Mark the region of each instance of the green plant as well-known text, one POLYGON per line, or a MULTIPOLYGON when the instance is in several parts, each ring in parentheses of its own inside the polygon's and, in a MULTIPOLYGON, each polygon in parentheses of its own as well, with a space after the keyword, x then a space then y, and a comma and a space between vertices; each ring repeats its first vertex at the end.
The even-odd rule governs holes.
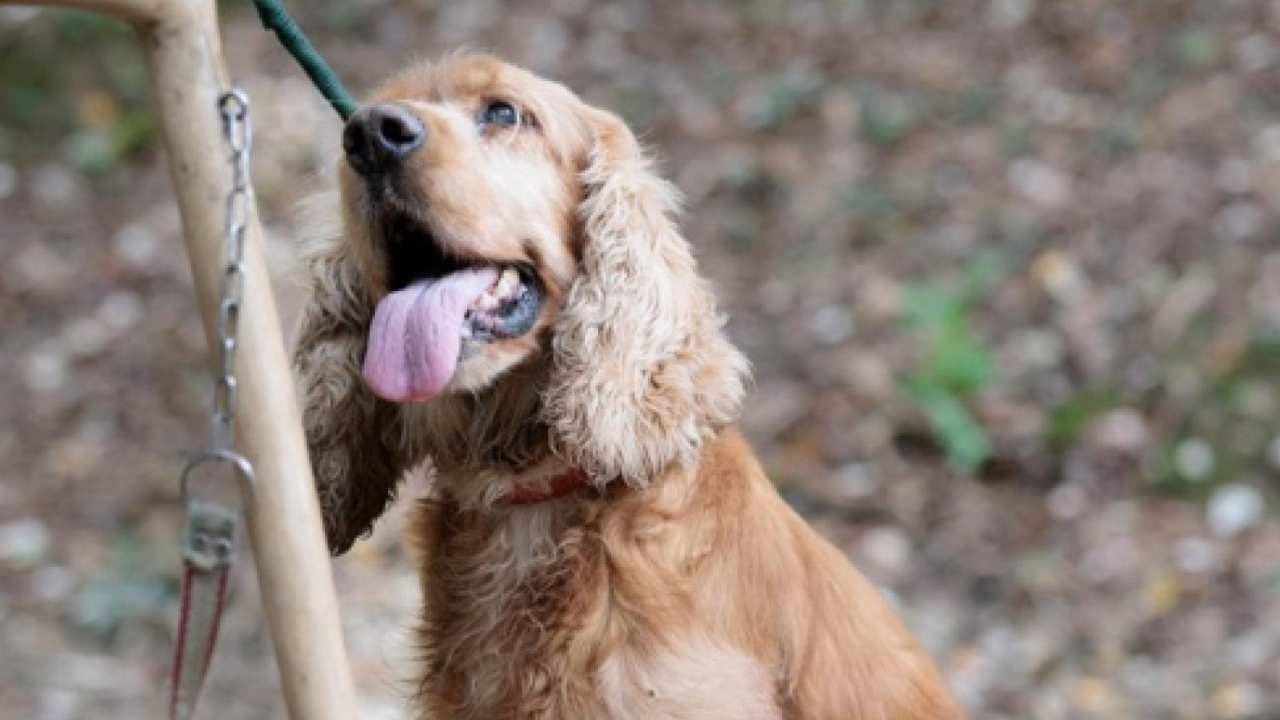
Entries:
POLYGON ((993 255, 981 255, 969 265, 964 283, 958 288, 940 284, 923 285, 909 288, 903 318, 921 345, 921 352, 915 365, 900 383, 905 394, 923 413, 952 466, 963 472, 972 472, 990 457, 991 445, 987 433, 971 409, 971 402, 992 380, 996 367, 990 346, 972 328, 971 317, 975 306, 987 293, 1001 271, 1001 260, 993 255))
POLYGON ((1076 444, 1091 423, 1104 414, 1120 406, 1121 402, 1119 394, 1110 387, 1083 389, 1052 409, 1045 435, 1045 439, 1050 448, 1058 452, 1064 452, 1076 444))

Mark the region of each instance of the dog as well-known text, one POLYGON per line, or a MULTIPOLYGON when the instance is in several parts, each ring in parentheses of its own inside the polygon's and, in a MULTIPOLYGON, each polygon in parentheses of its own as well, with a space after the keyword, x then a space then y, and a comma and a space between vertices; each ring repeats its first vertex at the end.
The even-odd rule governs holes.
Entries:
POLYGON ((370 528, 392 499, 405 471, 426 466, 434 476, 433 494, 414 509, 409 529, 422 549, 421 680, 416 694, 421 717, 446 719, 893 720, 962 718, 936 668, 874 587, 782 501, 734 424, 743 402, 749 362, 726 338, 714 298, 676 224, 678 198, 624 123, 558 84, 484 54, 458 53, 401 71, 382 85, 344 127, 339 186, 340 231, 315 242, 307 262, 310 285, 294 355, 307 436, 330 549, 339 555, 370 528))

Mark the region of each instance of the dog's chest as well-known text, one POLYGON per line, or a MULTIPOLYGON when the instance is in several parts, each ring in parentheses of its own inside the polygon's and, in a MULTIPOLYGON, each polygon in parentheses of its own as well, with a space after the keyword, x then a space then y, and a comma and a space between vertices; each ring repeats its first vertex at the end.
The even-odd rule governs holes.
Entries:
POLYGON ((627 586, 590 523, 569 522, 551 512, 525 514, 514 522, 484 528, 460 524, 445 528, 426 579, 428 597, 423 636, 428 653, 425 683, 427 706, 441 717, 494 720, 637 720, 654 718, 700 720, 764 720, 778 717, 774 678, 758 660, 698 631, 678 631, 658 642, 643 603, 627 597, 627 586))
POLYGON ((599 717, 614 720, 778 720, 782 717, 776 694, 777 680, 757 659, 695 631, 657 652, 637 652, 637 648, 623 648, 605 661, 596 675, 596 691, 599 702, 599 717))
MULTIPOLYGON (((583 691, 599 634, 591 622, 600 615, 585 588, 601 587, 599 546, 586 526, 567 522, 554 504, 522 509, 498 523, 459 516, 445 518, 425 576, 426 607, 421 637, 427 652, 425 687, 428 704, 457 718, 562 717, 566 699, 590 697, 583 691)), ((583 706, 580 717, 595 715, 583 706)))

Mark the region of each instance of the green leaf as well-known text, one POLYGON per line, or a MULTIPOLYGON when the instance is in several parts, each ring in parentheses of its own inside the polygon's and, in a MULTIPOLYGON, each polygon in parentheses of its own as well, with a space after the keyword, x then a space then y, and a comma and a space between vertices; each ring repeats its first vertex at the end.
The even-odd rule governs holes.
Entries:
POLYGON ((1094 419, 1119 405, 1119 397, 1114 390, 1107 388, 1082 391, 1076 394, 1063 403, 1054 408, 1050 417, 1046 434, 1046 439, 1050 446, 1060 451, 1066 450, 1076 443, 1080 436, 1094 419))
POLYGON ((991 445, 985 431, 961 401, 953 394, 921 378, 915 378, 907 382, 908 392, 924 413, 933 431, 945 450, 949 463, 960 472, 971 473, 990 457, 991 445))
POLYGON ((986 348, 978 344, 967 334, 949 334, 941 337, 928 362, 937 383, 958 394, 967 396, 976 393, 989 382, 993 374, 993 358, 986 348))
POLYGON ((961 321, 966 313, 965 304, 957 294, 935 287, 925 286, 908 288, 904 310, 908 323, 924 334, 937 334, 961 321))

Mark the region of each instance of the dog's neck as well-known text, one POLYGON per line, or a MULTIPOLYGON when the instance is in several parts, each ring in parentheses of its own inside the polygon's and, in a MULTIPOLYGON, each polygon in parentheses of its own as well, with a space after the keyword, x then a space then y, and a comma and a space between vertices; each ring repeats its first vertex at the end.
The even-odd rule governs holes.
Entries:
POLYGON ((547 358, 538 357, 488 388, 471 394, 456 393, 426 403, 401 406, 404 429, 420 462, 429 458, 436 471, 436 489, 466 510, 492 511, 548 503, 580 492, 596 484, 584 471, 556 457, 549 440, 547 426, 540 420, 539 384, 529 380, 546 372, 547 358))
POLYGON ((589 484, 590 479, 586 472, 575 466, 537 485, 527 485, 515 483, 510 491, 501 501, 505 504, 511 506, 533 505, 557 499, 581 490, 589 484))
POLYGON ((584 472, 555 458, 548 458, 535 466, 518 473, 494 468, 468 472, 463 470, 438 476, 439 492, 451 518, 446 534, 436 541, 459 548, 459 553, 451 562, 452 570, 465 585, 489 588, 495 609, 503 607, 521 583, 539 572, 553 577, 568 548, 564 542, 566 535, 578 532, 602 507, 605 493, 595 488, 584 472))
POLYGON ((437 467, 437 488, 439 493, 458 505, 460 509, 488 514, 495 513, 504 515, 536 507, 570 502, 576 497, 599 496, 598 489, 587 474, 581 469, 549 455, 543 459, 518 470, 500 465, 437 467))
MULTIPOLYGON (((565 646, 551 642, 572 633, 575 648, 613 648, 626 622, 566 622, 588 607, 602 610, 614 602, 612 592, 596 592, 607 585, 612 552, 647 566, 689 553, 691 548, 710 548, 720 517, 712 515, 672 536, 672 517, 683 517, 694 508, 712 508, 697 491, 696 471, 673 468, 656 477, 643 492, 618 481, 609 484, 604 494, 585 489, 530 505, 466 505, 457 493, 447 490, 443 503, 422 506, 426 512, 440 514, 420 524, 434 532, 424 584, 432 590, 423 633, 432 674, 446 684, 458 681, 458 700, 466 718, 499 717, 506 698, 517 697, 528 689, 516 684, 528 669, 549 661, 575 670, 554 679, 558 683, 587 677, 584 663, 593 653, 567 654, 565 646), (696 544, 670 543, 695 531, 696 544), (650 556, 655 539, 661 552, 650 556)), ((480 477, 448 477, 447 486, 465 489, 512 482, 514 478, 493 473, 480 477)), ((544 482, 570 466, 547 461, 538 468, 544 482)), ((538 479, 522 473, 520 482, 538 479)))

